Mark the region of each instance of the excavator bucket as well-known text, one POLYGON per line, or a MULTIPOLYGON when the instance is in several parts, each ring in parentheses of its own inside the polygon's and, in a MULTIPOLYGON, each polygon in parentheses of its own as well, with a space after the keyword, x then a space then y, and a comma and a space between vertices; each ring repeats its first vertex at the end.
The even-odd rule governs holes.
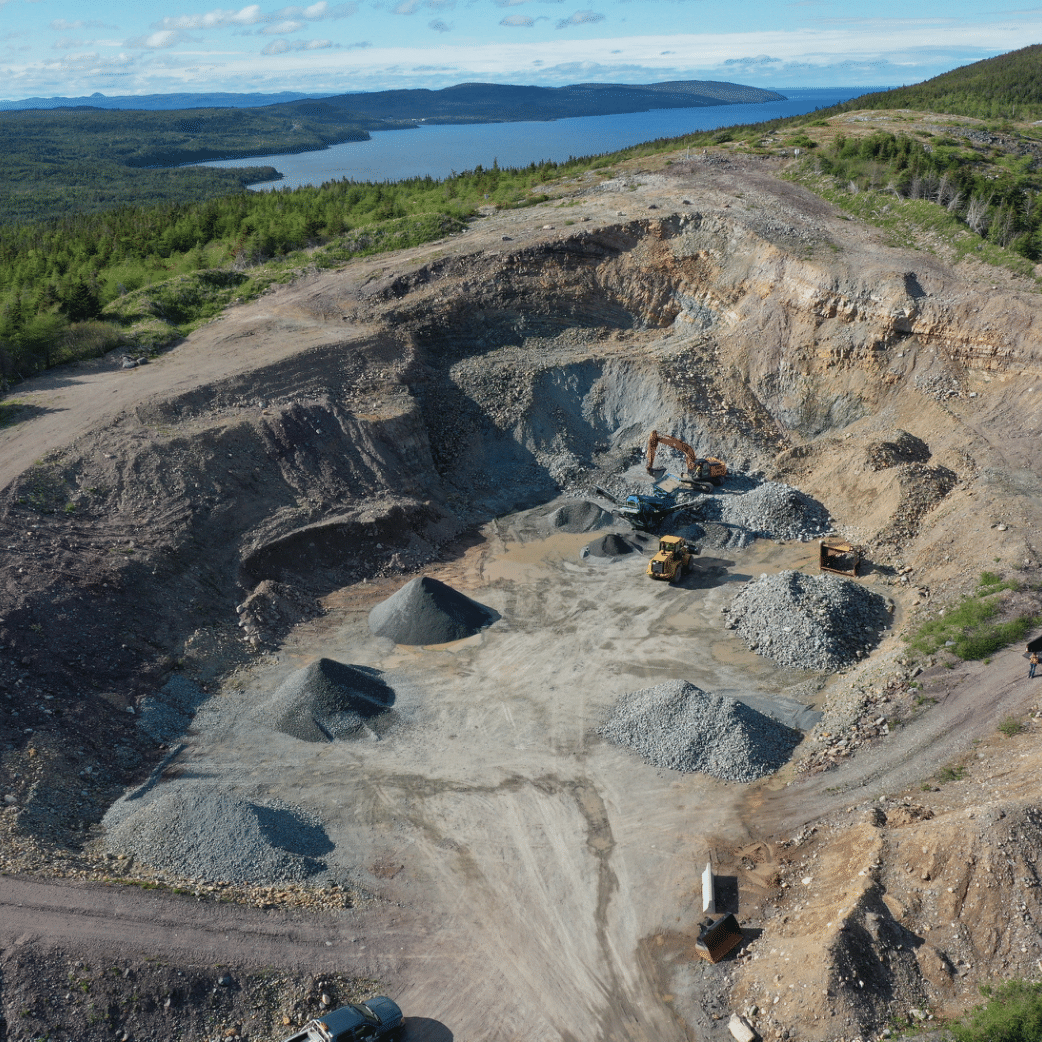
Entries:
POLYGON ((734 914, 727 914, 714 921, 700 933, 695 945, 696 951, 699 957, 711 963, 716 963, 739 944, 742 939, 742 933, 734 914))

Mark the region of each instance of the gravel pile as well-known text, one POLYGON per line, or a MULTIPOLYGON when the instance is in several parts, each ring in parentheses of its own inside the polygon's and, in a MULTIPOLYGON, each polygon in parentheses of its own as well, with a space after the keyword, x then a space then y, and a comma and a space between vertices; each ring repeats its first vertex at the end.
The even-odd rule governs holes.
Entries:
POLYGON ((587 545, 580 556, 590 556, 613 559, 636 552, 642 552, 643 548, 635 541, 624 536, 612 533, 604 536, 587 545))
POLYGON ((260 715, 267 718, 275 730, 307 742, 325 742, 341 739, 382 737, 398 720, 391 707, 395 701, 395 691, 379 677, 377 670, 348 665, 326 658, 321 658, 287 677, 267 704, 261 707, 260 715))
POLYGON ((775 772, 790 758, 802 735, 736 700, 706 692, 685 681, 676 680, 623 695, 616 703, 599 733, 611 741, 634 749, 650 764, 687 773, 702 772, 724 781, 749 782, 775 772))
POLYGON ((296 809, 280 804, 257 804, 197 783, 170 788, 159 786, 142 795, 124 797, 110 809, 103 822, 107 830, 105 845, 109 852, 128 855, 153 868, 190 878, 214 882, 253 883, 301 882, 327 868, 321 857, 334 849, 320 821, 296 809))
POLYGON ((832 575, 809 575, 794 571, 785 571, 774 575, 765 575, 746 584, 724 610, 729 628, 736 629, 752 650, 784 666, 802 669, 835 670, 851 665, 875 647, 891 620, 889 605, 885 598, 850 579, 832 575))
POLYGON ((408 645, 442 644, 474 635, 496 618, 492 610, 474 601, 438 580, 428 577, 418 577, 405 585, 393 595, 373 608, 368 617, 370 630, 376 635, 388 638, 399 644, 408 645))
POLYGON ((185 733, 196 710, 209 696, 193 682, 178 676, 172 676, 158 693, 144 698, 139 709, 138 728, 158 743, 171 743, 185 733))
POLYGON ((699 517, 706 529, 713 529, 713 521, 723 528, 712 533, 711 543, 733 549, 745 548, 758 538, 769 538, 781 541, 807 541, 821 536, 831 530, 831 520, 824 506, 796 488, 778 482, 766 482, 742 494, 723 494, 705 497, 700 504, 699 517))
POLYGON ((576 500, 565 504, 546 516, 544 524, 548 530, 581 533, 589 532, 614 524, 614 516, 597 504, 587 500, 576 500))

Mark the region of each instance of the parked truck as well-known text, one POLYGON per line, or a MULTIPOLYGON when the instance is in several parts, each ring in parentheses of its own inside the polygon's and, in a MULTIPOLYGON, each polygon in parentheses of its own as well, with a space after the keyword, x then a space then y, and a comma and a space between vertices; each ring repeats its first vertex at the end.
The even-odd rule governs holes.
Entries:
POLYGON ((404 1020, 401 1008, 387 996, 378 996, 362 1002, 350 1004, 308 1022, 302 1029, 285 1039, 284 1042, 380 1042, 399 1039, 402 1034, 404 1020))

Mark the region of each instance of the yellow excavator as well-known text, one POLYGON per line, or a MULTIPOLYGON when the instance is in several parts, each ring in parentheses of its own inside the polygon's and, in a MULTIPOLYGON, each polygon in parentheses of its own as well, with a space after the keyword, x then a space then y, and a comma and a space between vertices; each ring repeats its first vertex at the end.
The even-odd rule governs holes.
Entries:
POLYGON ((667 581, 671 583, 682 578, 684 571, 690 567, 691 557, 698 551, 689 546, 683 538, 673 535, 665 535, 660 538, 659 549, 649 562, 645 573, 654 579, 667 581))
POLYGON ((647 449, 648 459, 647 468, 648 474, 653 473, 656 451, 660 444, 678 451, 685 455, 687 466, 687 474, 680 479, 683 483, 694 487, 704 492, 712 492, 712 486, 720 484, 727 476, 727 465, 721 460, 714 457, 699 458, 692 447, 679 439, 666 435, 660 435, 656 430, 652 430, 649 437, 647 449))

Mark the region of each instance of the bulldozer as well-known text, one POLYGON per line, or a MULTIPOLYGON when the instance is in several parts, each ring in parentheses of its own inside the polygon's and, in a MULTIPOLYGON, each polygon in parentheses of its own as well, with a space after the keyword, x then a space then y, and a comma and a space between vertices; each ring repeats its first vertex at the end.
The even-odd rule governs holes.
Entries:
POLYGON ((683 538, 673 535, 664 535, 660 539, 658 552, 649 561, 646 574, 654 579, 667 581, 671 583, 682 578, 684 571, 690 567, 691 557, 698 551, 689 546, 683 538))
POLYGON ((652 430, 648 440, 647 453, 648 457, 647 470, 649 474, 654 473, 654 465, 657 448, 660 444, 681 452, 685 457, 687 465, 687 474, 680 479, 684 484, 706 493, 710 492, 726 478, 728 472, 726 464, 720 459, 713 457, 699 458, 691 446, 679 439, 666 435, 660 435, 656 430, 652 430))

